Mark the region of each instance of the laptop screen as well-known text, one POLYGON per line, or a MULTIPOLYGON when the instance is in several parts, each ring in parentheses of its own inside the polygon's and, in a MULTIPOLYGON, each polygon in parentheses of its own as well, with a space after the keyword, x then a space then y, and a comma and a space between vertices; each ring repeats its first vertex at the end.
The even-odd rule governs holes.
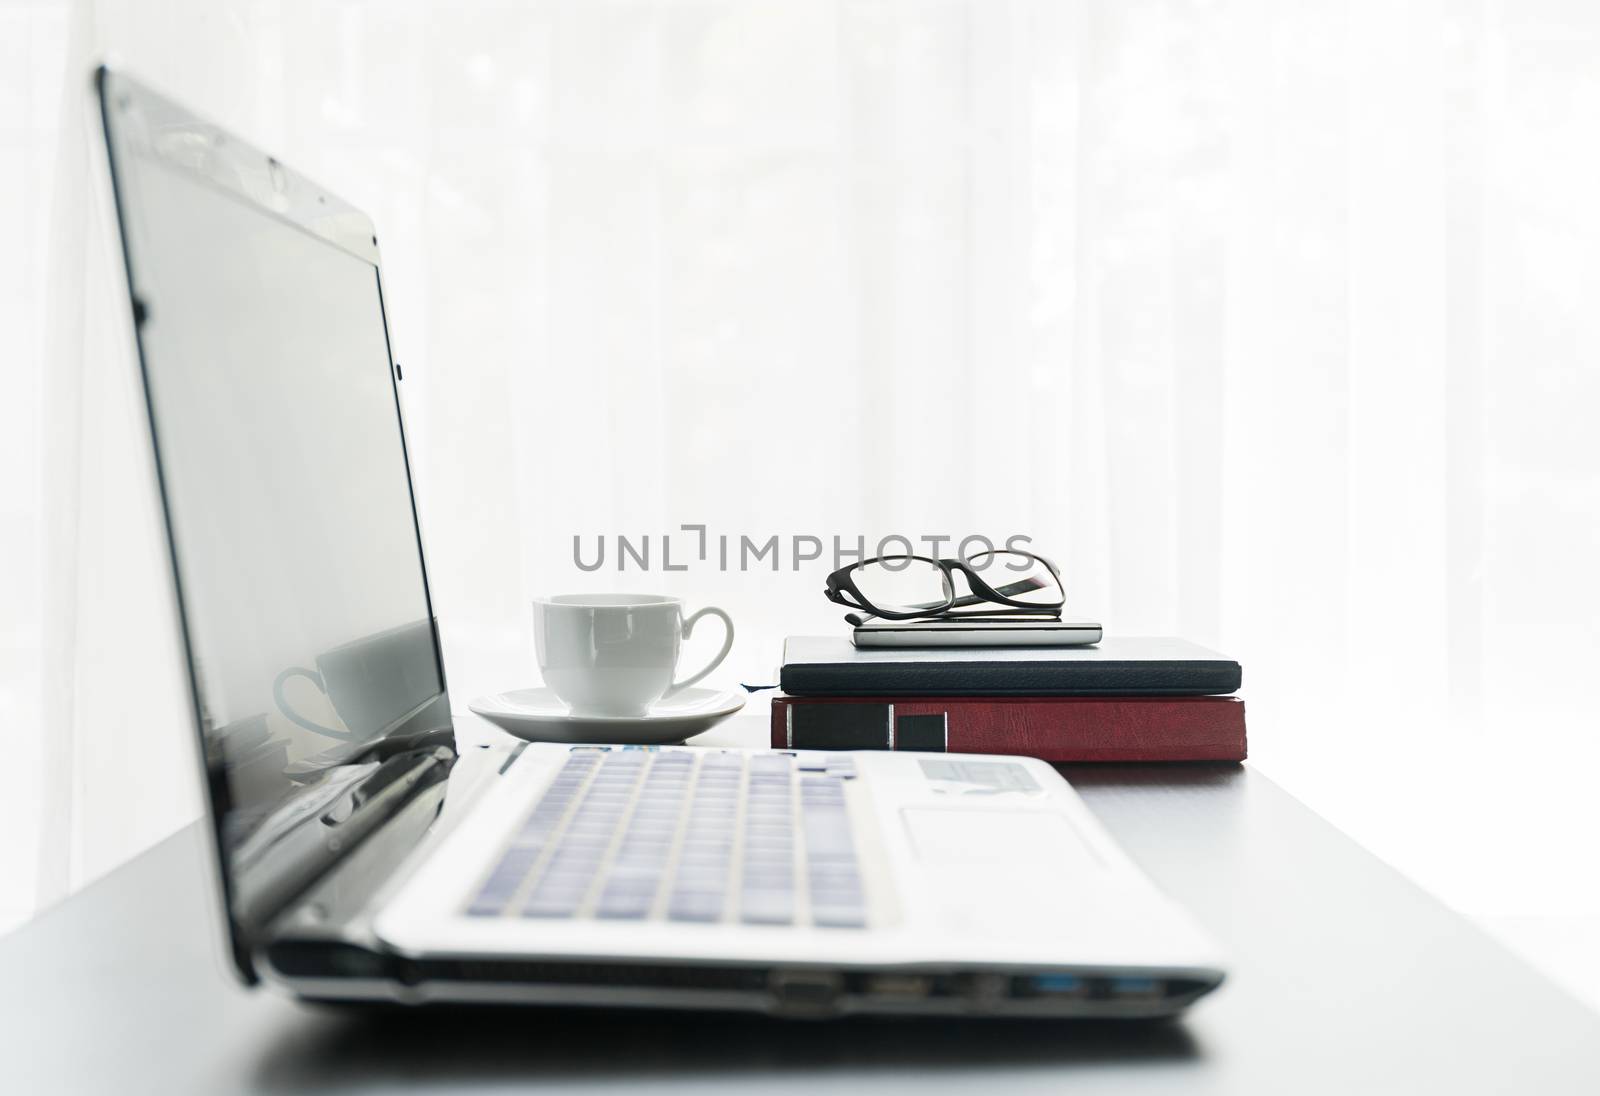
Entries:
POLYGON ((374 744, 388 736, 448 725, 448 708, 424 573, 383 309, 375 240, 363 216, 262 154, 118 76, 105 74, 102 91, 147 395, 223 865, 236 897, 290 827, 376 766, 374 744))

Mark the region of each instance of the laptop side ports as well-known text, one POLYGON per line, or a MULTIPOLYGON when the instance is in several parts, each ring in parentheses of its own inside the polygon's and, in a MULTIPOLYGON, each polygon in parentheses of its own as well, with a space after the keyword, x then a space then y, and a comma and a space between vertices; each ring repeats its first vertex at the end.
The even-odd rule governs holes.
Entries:
POLYGON ((834 971, 797 968, 780 968, 772 970, 768 982, 773 1001, 772 1010, 779 1015, 798 1017, 827 1017, 837 1014, 844 980, 839 973, 834 971))
POLYGON ((1107 995, 1110 999, 1128 1001, 1148 1001, 1160 999, 1166 992, 1166 985, 1164 981, 1156 978, 1132 976, 1108 978, 1107 995))
POLYGON ((1012 980, 1011 997, 1038 1000, 1086 999, 1091 996, 1091 980, 1077 975, 1062 973, 1018 976, 1012 980))
POLYGON ((864 994, 870 999, 880 1002, 897 1002, 920 1001, 928 998, 934 993, 934 978, 925 974, 899 973, 881 973, 868 976, 863 987, 864 994))

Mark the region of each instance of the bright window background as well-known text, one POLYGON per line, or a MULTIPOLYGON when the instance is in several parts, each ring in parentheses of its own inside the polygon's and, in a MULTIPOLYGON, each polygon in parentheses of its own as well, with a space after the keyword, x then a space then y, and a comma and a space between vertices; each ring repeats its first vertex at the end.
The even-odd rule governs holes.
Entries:
POLYGON ((1062 563, 1076 609, 1123 633, 1176 633, 1223 648, 1245 663, 1254 762, 1381 856, 1600 1000, 1600 875, 1584 869, 1600 817, 1591 782, 1600 754, 1589 687, 1600 642, 1600 477, 1593 425, 1600 408, 1599 10, 1573 3, 961 2, 182 2, 156 13, 123 1, 0 0, 0 323, 10 342, 0 414, 0 572, 9 577, 0 627, 0 735, 32 779, 0 809, 0 918, 21 919, 193 817, 178 668, 87 102, 87 66, 105 52, 373 212, 380 232, 436 592, 456 702, 532 679, 527 598, 553 589, 660 589, 731 610, 740 634, 726 680, 770 679, 783 634, 841 627, 817 594, 823 563, 784 572, 582 573, 572 563, 572 536, 666 534, 689 522, 735 537, 1025 534, 1062 563))

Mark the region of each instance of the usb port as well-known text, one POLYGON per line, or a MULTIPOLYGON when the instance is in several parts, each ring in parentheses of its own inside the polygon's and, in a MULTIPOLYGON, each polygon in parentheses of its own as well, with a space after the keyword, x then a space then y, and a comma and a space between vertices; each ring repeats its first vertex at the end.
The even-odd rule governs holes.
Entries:
POLYGON ((1017 987, 1023 996, 1064 998, 1087 996, 1089 986, 1086 980, 1075 975, 1063 973, 1054 973, 1033 976, 1018 980, 1021 984, 1017 987))
POLYGON ((1110 990, 1112 998, 1146 1000, 1160 997, 1163 991, 1163 983, 1159 979, 1144 977, 1118 977, 1110 979, 1110 990))

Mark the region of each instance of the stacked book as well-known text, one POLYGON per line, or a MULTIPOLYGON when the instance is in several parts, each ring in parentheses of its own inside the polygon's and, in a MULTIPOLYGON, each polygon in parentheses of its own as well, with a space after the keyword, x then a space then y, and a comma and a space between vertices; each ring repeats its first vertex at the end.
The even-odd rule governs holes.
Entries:
POLYGON ((1242 682, 1239 663, 1181 639, 1152 637, 1107 638, 1095 646, 1040 648, 858 648, 846 637, 793 637, 786 641, 778 695, 772 701, 771 743, 779 749, 883 749, 1027 755, 1051 762, 1242 761, 1246 755, 1244 703, 1234 694, 1242 682))

